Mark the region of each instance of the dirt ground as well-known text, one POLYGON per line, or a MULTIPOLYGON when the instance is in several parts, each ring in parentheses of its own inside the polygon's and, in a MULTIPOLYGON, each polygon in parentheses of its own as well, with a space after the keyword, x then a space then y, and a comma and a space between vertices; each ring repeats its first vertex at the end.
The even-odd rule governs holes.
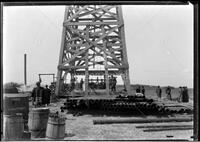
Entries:
MULTIPOLYGON (((93 124, 93 120, 98 118, 102 118, 103 117, 94 117, 90 115, 85 115, 77 117, 75 117, 68 115, 68 120, 66 120, 66 128, 65 132, 68 136, 65 137, 65 140, 139 140, 166 139, 184 139, 193 140, 190 138, 193 134, 193 130, 180 130, 153 132, 143 132, 143 129, 137 128, 136 127, 136 126, 147 125, 159 125, 159 123, 139 124, 115 124, 95 125, 93 124), (171 138, 167 138, 167 136, 172 136, 171 138)), ((193 122, 172 122, 170 123, 171 125, 180 124, 191 124, 191 126, 193 122)), ((122 117, 118 117, 104 116, 103 118, 110 119, 114 119, 119 118, 117 119, 122 119, 122 117)), ((169 123, 161 123, 164 125, 168 125, 169 123)), ((133 117, 123 117, 124 118, 135 118, 133 117)))
MULTIPOLYGON (((81 113, 77 116, 74 116, 74 113, 67 111, 69 110, 64 110, 66 111, 62 113, 66 115, 65 133, 65 137, 64 140, 156 140, 164 140, 168 139, 169 140, 179 139, 194 140, 190 137, 193 136, 193 130, 172 130, 168 131, 148 132, 143 132, 144 128, 136 128, 136 126, 155 125, 176 125, 178 124, 183 125, 181 124, 188 125, 193 125, 193 122, 181 122, 159 123, 155 123, 135 124, 131 123, 127 124, 113 124, 95 125, 93 124, 93 120, 102 118, 111 119, 137 118, 143 118, 143 116, 123 116, 101 115, 102 114, 97 115, 81 113)), ((60 107, 64 104, 65 99, 60 99, 59 102, 50 104, 49 108, 52 112, 55 111, 60 111, 60 107)), ((192 117, 192 115, 176 115, 172 117, 192 117)), ((155 118, 158 116, 147 116, 147 118, 155 118)), ((41 139, 35 139, 38 140, 49 140, 45 138, 41 139)))

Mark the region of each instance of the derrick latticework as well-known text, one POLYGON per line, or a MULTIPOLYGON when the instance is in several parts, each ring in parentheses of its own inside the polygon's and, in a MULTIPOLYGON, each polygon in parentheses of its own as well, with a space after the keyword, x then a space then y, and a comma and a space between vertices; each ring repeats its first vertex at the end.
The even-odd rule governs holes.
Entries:
POLYGON ((59 95, 59 92, 64 79, 68 73, 72 76, 81 75, 85 75, 85 93, 88 94, 88 80, 91 75, 103 75, 105 79, 106 85, 106 91, 109 95, 109 75, 121 75, 124 82, 124 86, 129 94, 130 92, 129 67, 128 64, 125 40, 124 25, 121 6, 111 5, 75 5, 73 6, 66 6, 63 27, 62 39, 59 60, 57 78, 56 90, 56 94, 59 95))

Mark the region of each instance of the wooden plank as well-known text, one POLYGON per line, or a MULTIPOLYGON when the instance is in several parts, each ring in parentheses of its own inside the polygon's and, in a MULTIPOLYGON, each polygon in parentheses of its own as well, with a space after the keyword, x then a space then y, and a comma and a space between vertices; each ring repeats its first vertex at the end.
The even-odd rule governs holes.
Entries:
POLYGON ((66 27, 67 26, 71 26, 74 25, 72 26, 76 25, 80 25, 78 26, 83 25, 104 25, 102 24, 107 25, 118 25, 121 23, 117 22, 67 22, 62 25, 66 27))
POLYGON ((79 17, 88 16, 86 15, 97 13, 99 11, 101 11, 101 9, 95 9, 94 7, 94 10, 89 10, 85 9, 85 13, 80 14, 79 17), (87 10, 87 11, 86 12, 86 10, 87 10))
POLYGON ((58 69, 63 70, 76 69, 85 69, 87 67, 85 66, 60 66, 62 65, 58 66, 58 69))
MULTIPOLYGON (((112 14, 110 15, 115 15, 109 11, 111 9, 117 6, 110 7, 106 5, 107 6, 100 6, 100 7, 95 9, 94 7, 93 10, 90 10, 84 9, 88 11, 87 12, 79 15, 79 17, 82 17, 90 14, 94 16, 96 19, 100 19, 102 16, 106 16, 105 14, 110 12, 112 14), (97 12, 101 11, 105 12, 101 14, 97 12), (98 18, 95 14, 98 14, 99 16, 98 18)), ((115 18, 115 16, 112 16, 113 17, 115 18)), ((109 17, 111 17, 111 16, 107 16, 109 17)), ((117 20, 117 17, 116 18, 117 20)))
MULTIPOLYGON (((105 74, 105 70, 90 70, 88 71, 90 75, 104 75, 105 74)), ((108 74, 110 75, 114 74, 112 75, 120 75, 121 73, 121 71, 117 70, 116 71, 112 71, 108 70, 108 74)), ((77 70, 75 73, 78 75, 85 75, 85 71, 81 70, 77 70)))
POLYGON ((137 119, 132 118, 128 119, 103 119, 93 120, 93 124, 106 124, 121 123, 158 123, 173 122, 189 122, 193 120, 192 118, 155 118, 141 119, 137 119))
MULTIPOLYGON (((71 29, 71 30, 75 32, 78 36, 83 38, 88 42, 92 44, 90 47, 87 47, 87 49, 90 48, 91 46, 95 46, 99 48, 99 49, 105 51, 103 52, 107 53, 107 55, 111 56, 114 60, 120 63, 121 62, 117 57, 116 59, 115 55, 111 54, 111 53, 106 51, 105 49, 101 48, 101 46, 98 46, 96 42, 95 44, 94 42, 89 40, 89 39, 84 36, 80 34, 74 29, 69 28, 71 29)), ((115 28, 114 28, 107 33, 103 35, 102 34, 102 38, 101 36, 98 40, 94 41, 97 42, 101 40, 106 36, 115 30, 115 28)), ((120 27, 120 25, 116 26, 119 27, 120 27)))
MULTIPOLYGON (((65 43, 65 39, 66 29, 67 28, 63 27, 62 34, 61 45, 59 57, 58 65, 62 64, 64 53, 65 43)), ((61 83, 62 70, 59 70, 58 68, 57 75, 57 79, 55 91, 55 95, 58 96, 59 94, 60 87, 61 83)), ((65 9, 64 20, 65 20, 67 19, 69 7, 65 7, 65 9)), ((52 98, 55 98, 55 96, 52 96, 52 98)))
MULTIPOLYGON (((103 53, 104 61, 105 73, 106 87, 106 93, 108 97, 109 94, 109 83, 108 70, 107 57, 105 53, 106 52, 103 53)), ((104 38, 103 43, 103 49, 106 50, 106 41, 104 38)), ((103 24, 101 28, 103 35, 105 34, 105 31, 103 26, 103 24)))
POLYGON ((171 128, 158 128, 146 129, 142 131, 147 132, 152 132, 165 131, 179 130, 191 130, 194 128, 192 127, 173 127, 171 128))
POLYGON ((113 68, 120 69, 127 69, 129 67, 125 65, 108 65, 109 70, 110 69, 115 69, 113 68))
MULTIPOLYGON (((78 17, 81 12, 85 10, 88 6, 87 4, 86 6, 85 6, 80 9, 78 9, 80 10, 73 15, 73 16, 66 20, 65 18, 64 23, 71 21, 73 19, 78 17)), ((68 17, 67 15, 66 17, 68 17)), ((67 5, 67 7, 68 7, 68 6, 67 5)))
POLYGON ((97 64, 104 65, 104 61, 89 61, 90 63, 97 64))
POLYGON ((69 42, 80 39, 79 37, 75 37, 75 38, 68 39, 67 42, 69 42))
MULTIPOLYGON (((122 45, 123 43, 123 47, 122 54, 123 54, 122 59, 125 65, 128 66, 129 66, 128 63, 127 53, 125 41, 125 33, 124 26, 125 25, 121 26, 119 30, 119 34, 121 39, 122 45)), ((131 94, 130 87, 130 81, 129 72, 129 68, 125 70, 125 80, 126 84, 125 82, 127 93, 130 94, 131 94)), ((118 16, 119 14, 119 20, 122 22, 120 23, 124 23, 123 18, 121 6, 117 6, 118 16)))
POLYGON ((75 54, 73 53, 77 54, 79 51, 80 50, 68 49, 65 51, 75 54))
MULTIPOLYGON (((81 43, 79 44, 67 44, 68 47, 84 47, 88 44, 87 43, 83 43, 85 44, 81 43)), ((123 44, 119 43, 107 43, 107 46, 120 46, 123 44)), ((122 48, 111 48, 114 50, 119 51, 117 50, 122 50, 122 48)), ((103 44, 102 44, 98 44, 96 45, 103 46, 103 44)))
POLYGON ((113 13, 108 10, 109 9, 103 8, 101 9, 107 13, 109 13, 111 17, 116 18, 114 19, 118 20, 118 18, 116 14, 117 13, 113 13))
POLYGON ((193 127, 193 125, 185 125, 181 124, 177 125, 178 124, 174 125, 168 125, 170 124, 166 125, 149 125, 151 126, 146 125, 140 126, 136 126, 136 128, 161 128, 166 127, 164 128, 171 127, 193 127))
MULTIPOLYGON (((89 87, 89 77, 88 64, 88 51, 86 52, 85 65, 86 66, 85 73, 85 95, 88 96, 88 93, 89 89, 88 91, 89 87)), ((87 33, 86 34, 87 39, 89 36, 89 26, 87 26, 86 29, 87 33)), ((91 47, 89 45, 88 43, 88 47, 91 47)))
POLYGON ((91 46, 86 47, 78 53, 73 55, 72 57, 60 65, 64 65, 63 66, 68 63, 74 60, 75 60, 75 58, 81 54, 82 54, 88 50, 89 48, 93 46, 94 45, 89 45, 91 46))
MULTIPOLYGON (((81 21, 92 21, 90 22, 97 20, 94 18, 79 18, 76 20, 81 21)), ((117 19, 110 17, 112 18, 101 18, 102 21, 112 21, 117 19)))

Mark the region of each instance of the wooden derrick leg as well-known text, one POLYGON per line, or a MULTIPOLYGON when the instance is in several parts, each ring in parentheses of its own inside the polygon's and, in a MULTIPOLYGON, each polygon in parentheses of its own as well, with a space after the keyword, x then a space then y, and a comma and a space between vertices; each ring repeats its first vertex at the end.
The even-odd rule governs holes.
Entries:
POLYGON ((124 83, 125 88, 128 94, 130 94, 131 93, 130 88, 130 82, 129 75, 129 71, 127 68, 121 76, 124 83))
MULTIPOLYGON (((130 86, 129 71, 129 66, 128 62, 127 53, 125 41, 125 31, 124 26, 125 25, 121 26, 119 31, 119 35, 122 41, 123 46, 123 50, 122 55, 124 64, 126 67, 124 71, 124 77, 125 75, 124 80, 124 81, 126 88, 128 94, 130 94, 130 86)), ((118 6, 117 8, 117 12, 119 16, 120 21, 123 23, 124 23, 123 18, 122 10, 121 6, 118 6)))
MULTIPOLYGON (((89 77, 88 64, 88 54, 89 50, 86 51, 85 65, 86 66, 85 71, 85 95, 88 95, 88 93, 89 89, 88 91, 89 85, 88 86, 89 82, 89 77)), ((87 26, 86 29, 86 36, 89 37, 89 26, 87 26)), ((87 47, 89 47, 89 44, 87 44, 87 47)))
POLYGON ((124 85, 124 89, 126 89, 126 88, 125 75, 123 74, 121 74, 121 77, 123 81, 124 85))
POLYGON ((60 92, 59 91, 61 88, 61 83, 62 79, 61 81, 62 75, 62 71, 60 70, 58 70, 57 75, 57 79, 56 83, 55 94, 53 94, 52 98, 56 98, 55 97, 54 95, 58 96, 60 92))
MULTIPOLYGON (((60 53, 59 56, 60 54, 58 65, 61 65, 63 60, 64 55, 64 51, 66 38, 65 36, 66 32, 66 27, 63 26, 62 34, 61 45, 60 53)), ((57 76, 57 80, 56 84, 55 95, 58 96, 59 94, 59 92, 61 84, 62 70, 58 69, 57 76)), ((68 20, 67 19, 69 7, 66 7, 65 10, 64 21, 68 20)))
MULTIPOLYGON (((109 95, 109 83, 108 70, 107 57, 105 52, 103 53, 104 61, 105 73, 106 87, 106 94, 109 95)), ((106 41, 107 40, 103 39, 103 47, 105 51, 106 49, 106 41)), ((105 35, 105 31, 103 26, 101 26, 102 31, 105 35)))
POLYGON ((106 94, 109 95, 109 80, 108 73, 108 69, 105 69, 105 73, 106 87, 106 94))
POLYGON ((89 75, 88 68, 86 68, 85 71, 85 95, 88 95, 88 90, 89 84, 88 86, 89 80, 89 75))
POLYGON ((125 71, 125 80, 126 84, 125 82, 127 92, 129 96, 131 93, 130 88, 130 84, 129 71, 127 68, 125 71))

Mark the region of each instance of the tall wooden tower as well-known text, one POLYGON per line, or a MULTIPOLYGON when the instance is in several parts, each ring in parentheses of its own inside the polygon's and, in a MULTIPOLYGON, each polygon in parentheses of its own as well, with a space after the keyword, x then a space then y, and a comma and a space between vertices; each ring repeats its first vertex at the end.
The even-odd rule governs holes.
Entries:
POLYGON ((56 95, 59 95, 61 87, 68 73, 72 79, 75 76, 82 75, 84 78, 84 91, 86 95, 89 93, 90 89, 88 85, 89 83, 89 79, 93 76, 99 76, 104 78, 105 84, 105 92, 109 95, 109 76, 114 75, 116 76, 121 75, 126 91, 130 94, 129 66, 128 64, 126 47, 125 40, 124 23, 122 14, 122 10, 121 6, 113 5, 75 5, 71 6, 66 6, 63 26, 61 47, 60 52, 58 67, 56 87, 56 95))

